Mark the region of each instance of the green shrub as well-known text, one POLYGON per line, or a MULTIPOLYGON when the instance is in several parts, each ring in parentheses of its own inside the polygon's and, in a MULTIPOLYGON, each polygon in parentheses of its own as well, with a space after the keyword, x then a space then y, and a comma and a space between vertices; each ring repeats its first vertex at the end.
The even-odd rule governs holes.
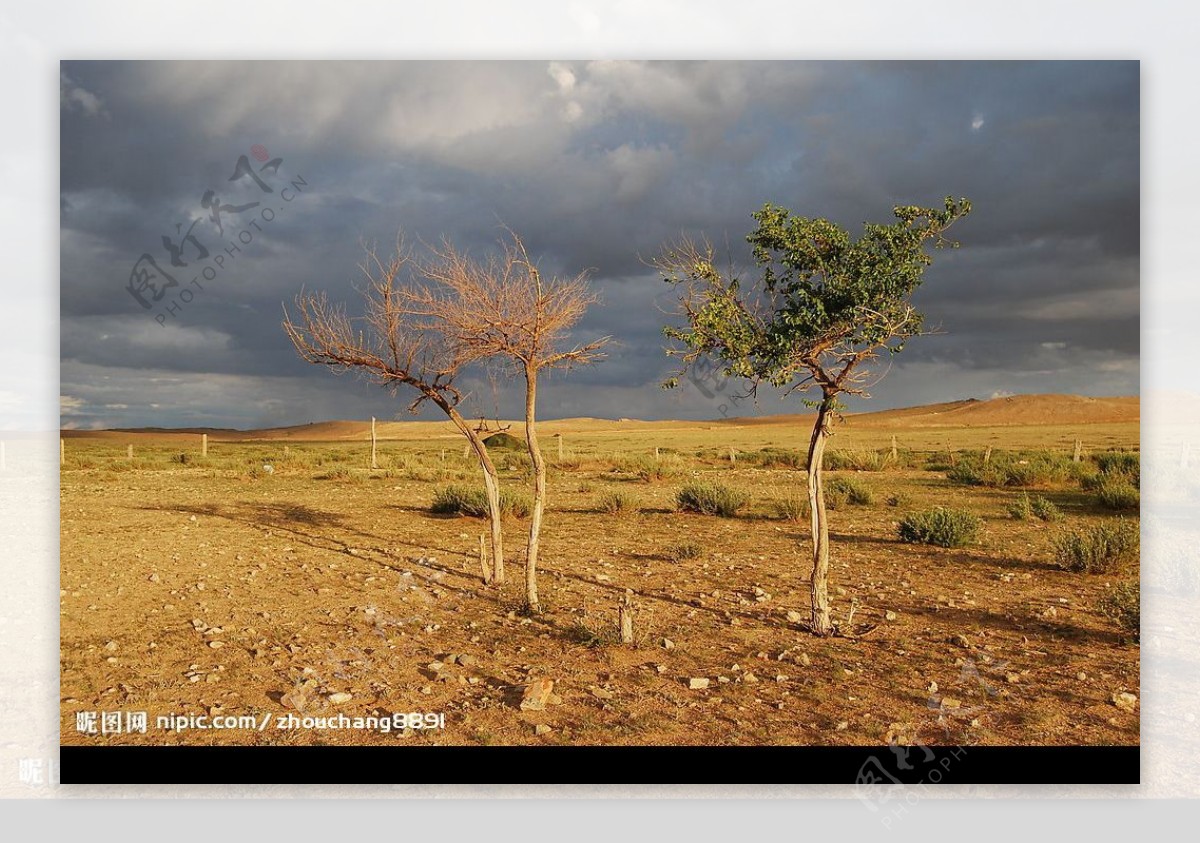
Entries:
POLYGON ((1056 521, 1060 519, 1062 514, 1058 507, 1048 499, 1042 496, 1036 496, 1031 500, 1030 505, 1032 515, 1045 522, 1056 521))
POLYGON ((498 432, 484 439, 484 443, 488 449, 495 450, 526 450, 526 445, 524 440, 504 432, 498 432))
POLYGON ((810 514, 810 505, 806 496, 791 495, 774 501, 771 506, 777 517, 788 521, 799 522, 807 519, 810 514))
MULTIPOLYGON (((451 485, 436 490, 430 510, 434 513, 448 515, 462 515, 476 517, 487 517, 489 513, 486 491, 482 488, 462 485, 451 485)), ((527 497, 502 488, 500 492, 500 508, 502 516, 527 517, 532 510, 532 505, 527 497)))
POLYGON ((732 517, 748 503, 748 496, 719 482, 695 481, 686 485, 677 492, 676 501, 678 509, 685 511, 691 511, 709 515, 732 517))
POLYGON ((990 461, 984 462, 982 456, 971 453, 965 454, 947 473, 947 478, 954 482, 969 485, 992 487, 1025 487, 1051 484, 1065 480, 1073 475, 1073 464, 1066 455, 1045 451, 1011 453, 997 451, 992 454, 990 461))
POLYGON ((675 455, 664 456, 657 459, 649 455, 638 456, 621 458, 614 463, 614 471, 631 474, 646 482, 669 479, 678 475, 683 471, 683 461, 675 455))
POLYGON ((667 551, 668 558, 674 562, 680 562, 690 560, 697 559, 703 555, 704 550, 701 545, 694 543, 683 543, 669 547, 667 551))
POLYGON ((1139 532, 1137 524, 1120 519, 1115 525, 1105 524, 1064 533, 1056 538, 1054 544, 1055 561, 1060 568, 1070 571, 1094 573, 1107 572, 1117 565, 1137 558, 1139 551, 1139 532))
POLYGON ((1100 482, 1095 489, 1097 500, 1102 506, 1112 510, 1128 510, 1137 509, 1140 504, 1140 491, 1123 475, 1111 475, 1102 473, 1100 482))
POLYGON ((960 547, 974 540, 978 534, 982 521, 974 514, 966 510, 940 507, 906 515, 899 525, 898 530, 901 541, 928 544, 949 548, 960 547))
POLYGON ((846 502, 853 505, 866 506, 874 503, 874 494, 870 487, 857 478, 847 477, 836 477, 831 479, 824 485, 827 494, 832 493, 839 497, 844 496, 846 502))
POLYGON ((632 498, 624 493, 614 490, 609 490, 600 495, 597 502, 597 511, 610 514, 617 514, 632 508, 633 504, 632 498))
POLYGON ((891 507, 897 507, 906 506, 910 499, 908 494, 900 491, 896 491, 887 495, 884 502, 891 507))
POLYGON ((1140 488, 1140 453, 1131 451, 1109 451, 1095 455, 1095 462, 1100 472, 1105 475, 1120 475, 1126 477, 1134 487, 1140 488))
POLYGON ((1097 608, 1102 614, 1114 622, 1124 631, 1131 634, 1135 640, 1140 638, 1140 585, 1137 579, 1113 586, 1103 595, 1098 603, 1097 608))
POLYGON ((1011 517, 1016 520, 1029 520, 1033 515, 1031 499, 1026 491, 1012 501, 1008 506, 1008 512, 1011 517))
POLYGON ((824 468, 831 470, 848 470, 874 472, 884 471, 897 463, 891 459, 890 449, 884 450, 839 450, 829 451, 825 457, 824 468))
POLYGON ((766 448, 759 452, 750 454, 745 456, 748 461, 763 468, 778 468, 798 470, 807 470, 807 452, 789 449, 766 448))

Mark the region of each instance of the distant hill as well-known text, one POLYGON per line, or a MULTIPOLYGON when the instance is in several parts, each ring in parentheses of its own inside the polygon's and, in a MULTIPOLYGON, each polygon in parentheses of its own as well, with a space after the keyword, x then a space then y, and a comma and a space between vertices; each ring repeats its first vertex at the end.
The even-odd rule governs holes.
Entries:
MULTIPOLYGON (((870 428, 964 427, 1023 425, 1070 425, 1138 422, 1140 418, 1140 397, 1090 397, 1051 394, 1045 395, 1022 395, 984 400, 969 399, 944 403, 847 415, 848 424, 870 428)), ((63 430, 63 438, 128 438, 129 434, 139 434, 161 439, 191 438, 206 433, 212 441, 259 440, 331 441, 369 438, 370 421, 334 421, 247 431, 225 428, 191 428, 181 429, 147 428, 98 431, 63 430)), ((572 418, 541 422, 543 436, 573 432, 605 433, 632 430, 659 430, 781 425, 795 426, 807 415, 775 415, 703 421, 572 418)), ((378 422, 377 435, 384 439, 458 438, 458 433, 448 421, 378 422)), ((499 422, 501 428, 520 434, 523 424, 516 419, 499 422)), ((488 430, 498 430, 493 421, 488 430)))

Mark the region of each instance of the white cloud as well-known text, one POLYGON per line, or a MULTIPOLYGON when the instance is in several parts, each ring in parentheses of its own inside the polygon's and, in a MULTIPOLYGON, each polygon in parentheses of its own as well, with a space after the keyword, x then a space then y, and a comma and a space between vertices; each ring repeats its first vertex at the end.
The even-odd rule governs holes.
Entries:
POLYGON ((976 113, 973 118, 970 124, 972 131, 978 131, 985 125, 985 120, 981 114, 976 113))
POLYGON ((86 406, 86 402, 79 398, 68 395, 60 395, 60 412, 64 415, 78 415, 84 412, 86 406))
POLYGON ((69 111, 81 111, 89 116, 97 116, 105 113, 103 100, 96 95, 74 82, 66 73, 60 73, 60 104, 63 109, 69 111))

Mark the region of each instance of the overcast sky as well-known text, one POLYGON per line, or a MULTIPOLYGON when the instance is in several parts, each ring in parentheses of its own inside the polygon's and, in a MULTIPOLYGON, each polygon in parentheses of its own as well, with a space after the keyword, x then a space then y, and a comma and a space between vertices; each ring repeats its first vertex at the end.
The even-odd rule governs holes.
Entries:
MULTIPOLYGON (((577 329, 578 340, 612 334, 617 344, 604 364, 548 380, 539 392, 542 417, 708 418, 803 409, 763 395, 758 406, 730 402, 738 386, 709 379, 664 392, 658 385, 673 369, 660 334, 670 293, 644 263, 680 233, 705 234, 738 260, 755 210, 767 201, 858 229, 864 220, 887 222, 894 204, 936 204, 947 194, 971 198, 975 211, 953 231, 963 248, 939 253, 916 300, 939 334, 912 341, 872 392, 872 409, 1017 393, 1137 394, 1139 385, 1139 71, 1136 63, 650 63, 604 62, 262 63, 66 62, 61 75, 61 370, 64 427, 190 426, 261 427, 336 418, 407 418, 404 402, 350 375, 336 376, 300 361, 280 328, 281 304, 305 286, 354 305, 361 240, 391 243, 402 228, 410 240, 449 238, 478 256, 495 247, 501 221, 520 233, 547 273, 589 270, 602 299, 577 329), (128 292, 135 266, 153 286, 128 292)), ((468 376, 470 411, 519 415, 522 396, 468 376)))

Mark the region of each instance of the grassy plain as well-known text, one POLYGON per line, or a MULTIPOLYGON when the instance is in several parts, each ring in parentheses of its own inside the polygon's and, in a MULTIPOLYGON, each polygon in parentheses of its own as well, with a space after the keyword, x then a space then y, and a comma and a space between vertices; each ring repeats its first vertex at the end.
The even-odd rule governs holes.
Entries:
MULTIPOLYGON (((891 740, 935 744, 1135 744, 1139 735, 1139 712, 1113 698, 1139 689, 1139 645, 1104 609, 1119 584, 1137 580, 1137 554, 1102 574, 1065 571, 1055 564, 1055 545, 1065 532, 1138 520, 1138 510, 1112 511, 1087 487, 1103 451, 1138 449, 1137 399, 1019 397, 847 417, 835 430, 832 478, 847 478, 866 490, 865 503, 843 503, 831 514, 835 621, 862 631, 860 638, 813 638, 795 619, 808 617, 807 523, 802 514, 804 471, 795 465, 808 440, 807 418, 781 417, 705 422, 569 420, 544 424, 543 443, 551 462, 549 510, 543 537, 543 614, 530 618, 519 611, 524 519, 507 520, 510 584, 485 588, 478 572, 482 519, 431 513, 435 492, 451 484, 476 484, 478 473, 447 424, 417 422, 380 424, 379 469, 370 469, 367 425, 328 423, 262 432, 210 432, 208 457, 200 457, 198 432, 67 432, 62 479, 62 739, 65 743, 878 744, 891 740), (164 733, 153 726, 156 715, 300 714, 361 716, 413 711, 445 713, 445 729, 385 734, 363 730, 237 729, 164 733), (906 515, 937 506, 967 509, 983 522, 979 538, 959 549, 900 542, 896 526, 906 515), (991 448, 996 464, 1051 460, 1063 472, 1016 486, 979 486, 949 477, 991 448), (689 481, 716 481, 743 493, 748 502, 732 518, 678 511, 675 495, 689 481), (78 711, 147 711, 149 732, 87 737, 76 730, 78 711), (559 701, 538 712, 518 708, 526 684, 552 678, 559 701), (1012 518, 1013 503, 1027 494, 1053 503, 1057 519, 1012 518), (617 604, 632 589, 636 642, 616 644, 617 604), (1075 439, 1085 446, 1083 464, 1069 465, 1075 439)), ((505 486, 519 492, 528 487, 527 460, 520 451, 495 453, 505 486)))

